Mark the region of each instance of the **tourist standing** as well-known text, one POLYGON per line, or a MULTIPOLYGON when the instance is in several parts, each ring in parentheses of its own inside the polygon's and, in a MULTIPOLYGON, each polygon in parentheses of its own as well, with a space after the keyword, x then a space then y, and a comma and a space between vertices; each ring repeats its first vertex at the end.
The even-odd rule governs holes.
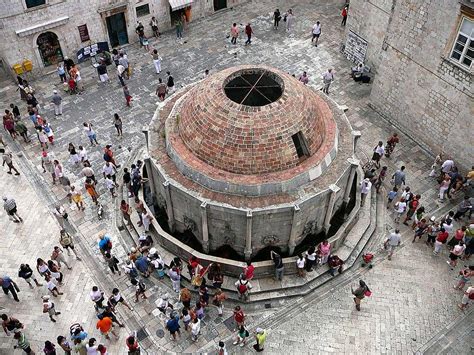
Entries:
POLYGON ((305 260, 302 254, 298 254, 298 257, 296 261, 297 272, 299 277, 304 277, 305 275, 305 260))
POLYGON ((156 19, 154 15, 151 19, 150 23, 149 23, 152 29, 153 34, 157 39, 160 35, 158 25, 158 21, 156 19))
POLYGON ((99 144, 97 140, 95 131, 94 131, 92 123, 90 123, 84 122, 83 125, 84 128, 83 128, 90 142, 93 147, 96 143, 97 145, 99 144))
POLYGON ((328 240, 323 240, 318 246, 318 254, 319 254, 321 258, 320 263, 321 265, 326 264, 331 251, 331 246, 328 240))
POLYGON ((285 15, 284 20, 286 20, 286 31, 290 33, 293 26, 294 20, 295 22, 295 17, 293 12, 292 9, 289 9, 285 15))
POLYGON ((299 81, 303 83, 305 85, 307 85, 309 81, 309 79, 307 75, 307 72, 305 71, 303 71, 303 74, 299 77, 299 81))
POLYGON ((57 90, 53 90, 53 95, 51 101, 53 103, 54 107, 55 116, 59 116, 62 115, 62 97, 59 95, 57 90))
POLYGON ((160 74, 161 70, 161 63, 162 59, 157 50, 158 49, 154 49, 151 54, 152 55, 153 63, 155 68, 156 74, 160 74))
POLYGON ((266 339, 267 335, 265 330, 261 328, 258 328, 257 327, 255 336, 256 344, 253 345, 253 347, 257 352, 261 352, 264 350, 264 346, 266 339))
POLYGON ((312 32, 312 38, 311 42, 313 43, 314 41, 316 48, 318 45, 318 41, 321 34, 321 26, 320 21, 317 21, 316 24, 313 25, 312 32))
POLYGON ((50 299, 50 295, 46 295, 42 297, 43 303, 43 313, 48 313, 50 320, 55 323, 56 321, 57 320, 53 317, 62 313, 57 311, 56 312, 55 305, 50 299))
POLYGON ((284 270, 284 266, 282 258, 279 254, 272 250, 270 252, 270 256, 274 263, 275 267, 275 280, 277 280, 282 281, 284 270))
POLYGON ((249 297, 249 291, 252 287, 249 281, 247 280, 243 274, 235 284, 236 287, 238 292, 238 298, 241 300, 248 301, 249 297))
POLYGON ((237 39, 239 35, 239 29, 237 25, 237 23, 233 23, 233 24, 230 31, 231 41, 232 44, 235 45, 236 45, 237 39))
POLYGON ((66 83, 67 81, 66 74, 65 70, 64 65, 63 63, 58 63, 57 66, 57 71, 58 75, 60 78, 60 82, 62 83, 66 83))
POLYGON ((166 328, 170 333, 171 337, 170 338, 171 340, 175 340, 177 339, 177 335, 180 336, 180 332, 179 317, 174 317, 176 316, 172 313, 171 312, 170 318, 166 323, 166 328))
POLYGON ((108 83, 109 81, 108 73, 107 71, 107 67, 103 60, 101 61, 97 68, 97 70, 99 77, 100 81, 104 84, 108 83))
POLYGON ((473 301, 474 299, 474 286, 471 286, 465 291, 460 304, 458 304, 458 307, 463 311, 468 307, 469 303, 473 301))
POLYGON ((36 286, 43 286, 43 285, 39 283, 34 274, 33 271, 28 264, 21 264, 19 269, 18 276, 23 279, 28 283, 29 287, 33 289, 34 287, 32 284, 31 280, 33 280, 36 286))
POLYGON ((330 67, 327 72, 323 74, 322 78, 323 80, 323 89, 322 91, 328 95, 329 95, 329 88, 331 84, 334 80, 334 76, 330 67))
POLYGON ((435 242, 434 255, 438 255, 439 254, 441 250, 443 245, 446 244, 447 240, 448 240, 449 234, 445 229, 446 228, 441 227, 439 231, 435 242))
POLYGON ((273 28, 276 30, 278 29, 280 20, 281 20, 281 14, 279 9, 276 9, 274 12, 273 16, 274 24, 273 28))

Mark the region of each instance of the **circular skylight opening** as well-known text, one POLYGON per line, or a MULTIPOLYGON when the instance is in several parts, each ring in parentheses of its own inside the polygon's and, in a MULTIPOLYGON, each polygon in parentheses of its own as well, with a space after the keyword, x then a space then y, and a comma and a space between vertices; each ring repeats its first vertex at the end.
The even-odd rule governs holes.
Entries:
POLYGON ((283 80, 275 74, 265 70, 261 70, 257 69, 253 70, 250 69, 235 73, 228 79, 224 85, 224 91, 229 99, 241 105, 254 106, 264 106, 276 101, 280 98, 283 92, 283 80))

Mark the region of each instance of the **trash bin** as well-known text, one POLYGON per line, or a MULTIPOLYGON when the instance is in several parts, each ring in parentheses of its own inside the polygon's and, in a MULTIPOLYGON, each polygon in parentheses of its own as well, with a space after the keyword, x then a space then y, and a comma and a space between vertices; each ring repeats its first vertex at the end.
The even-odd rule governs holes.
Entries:
POLYGON ((12 67, 12 68, 15 72, 18 76, 19 75, 23 74, 24 71, 22 65, 20 64, 14 64, 12 67))
POLYGON ((23 66, 26 72, 27 71, 32 71, 33 66, 32 61, 28 60, 24 60, 26 61, 23 61, 23 66))

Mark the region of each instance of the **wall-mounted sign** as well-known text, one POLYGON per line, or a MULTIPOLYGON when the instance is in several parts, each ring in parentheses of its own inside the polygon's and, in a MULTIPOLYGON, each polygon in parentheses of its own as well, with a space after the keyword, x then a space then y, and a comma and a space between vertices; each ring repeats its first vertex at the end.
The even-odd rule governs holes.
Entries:
POLYGON ((90 35, 89 37, 88 29, 86 24, 84 24, 79 26, 78 27, 78 28, 80 36, 81 42, 85 42, 90 40, 90 35))
POLYGON ((367 51, 368 43, 367 41, 358 35, 354 31, 349 30, 347 35, 345 47, 344 52, 347 58, 348 59, 355 63, 364 63, 367 51))

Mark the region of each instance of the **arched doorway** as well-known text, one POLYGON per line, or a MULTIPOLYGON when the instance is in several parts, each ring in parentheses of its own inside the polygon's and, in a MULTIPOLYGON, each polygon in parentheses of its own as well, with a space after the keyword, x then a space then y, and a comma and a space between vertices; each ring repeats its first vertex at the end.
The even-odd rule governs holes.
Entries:
POLYGON ((60 44, 58 38, 56 34, 52 32, 47 32, 40 34, 37 40, 37 44, 40 55, 43 61, 44 66, 47 66, 55 64, 63 60, 63 56, 60 44))

